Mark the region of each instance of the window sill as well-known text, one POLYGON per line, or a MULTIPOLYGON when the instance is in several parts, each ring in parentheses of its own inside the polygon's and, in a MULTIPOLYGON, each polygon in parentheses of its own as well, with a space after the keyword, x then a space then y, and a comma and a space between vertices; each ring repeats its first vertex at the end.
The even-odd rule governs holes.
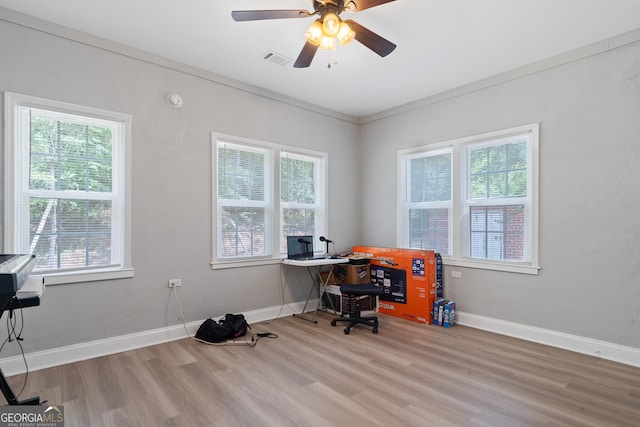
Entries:
POLYGON ((134 277, 134 268, 124 268, 126 269, 108 270, 103 270, 87 272, 52 273, 41 275, 34 273, 29 277, 43 278, 44 282, 46 286, 53 285, 74 283, 98 281, 119 279, 130 278, 134 277))
MULTIPOLYGON (((525 274, 534 275, 538 275, 540 267, 518 264, 505 264, 486 262, 467 260, 452 259, 443 257, 443 264, 450 266, 471 268, 498 271, 525 274)), ((284 258, 278 258, 273 258, 248 261, 249 260, 238 261, 216 262, 211 262, 211 270, 238 268, 277 264, 281 264, 284 258)))
POLYGON ((483 261, 464 260, 445 258, 443 256, 443 264, 448 266, 463 267, 488 270, 516 273, 534 275, 538 275, 540 268, 539 266, 535 266, 519 264, 513 264, 495 263, 483 261))

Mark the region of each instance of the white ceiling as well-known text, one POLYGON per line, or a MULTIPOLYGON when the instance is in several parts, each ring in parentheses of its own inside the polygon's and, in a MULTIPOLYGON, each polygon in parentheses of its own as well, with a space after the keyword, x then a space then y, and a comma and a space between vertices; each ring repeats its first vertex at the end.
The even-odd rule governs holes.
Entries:
POLYGON ((284 67, 262 59, 265 53, 274 52, 294 61, 304 43, 304 32, 314 18, 235 22, 231 18, 231 10, 270 9, 313 9, 311 0, 0 0, 0 6, 120 43, 355 117, 364 117, 640 28, 640 0, 399 0, 353 14, 344 11, 342 19, 352 19, 397 44, 396 50, 383 59, 356 41, 330 53, 339 63, 328 69, 329 53, 319 49, 310 68, 294 69, 291 63, 284 67))

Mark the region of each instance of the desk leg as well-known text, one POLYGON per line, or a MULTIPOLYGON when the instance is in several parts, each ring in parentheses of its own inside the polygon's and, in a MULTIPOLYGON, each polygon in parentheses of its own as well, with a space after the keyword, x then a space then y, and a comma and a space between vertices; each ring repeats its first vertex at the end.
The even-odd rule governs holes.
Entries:
MULTIPOLYGON (((322 266, 318 266, 314 273, 313 267, 306 267, 312 282, 312 286, 309 293, 302 311, 300 314, 294 314, 294 316, 317 324, 317 313, 321 307, 323 294, 326 293, 326 287, 332 277, 334 265, 331 265, 326 280, 323 282, 320 274, 322 271, 322 266), (306 311, 315 289, 318 297, 318 301, 316 306, 312 312, 310 311, 312 314, 310 318, 306 316, 307 312, 306 311)), ((336 310, 331 299, 329 297, 329 301, 332 307, 333 312, 336 313, 336 310)))
MULTIPOLYGON (((327 288, 329 285, 333 273, 334 267, 332 264, 327 276, 326 280, 323 282, 320 275, 317 276, 320 281, 320 285, 319 300, 318 308, 320 308, 322 303, 322 299, 325 294, 328 295, 327 288)), ((337 311, 335 305, 334 307, 332 298, 328 296, 326 300, 328 300, 332 310, 335 315, 337 315, 337 311)))
POLYGON ((294 316, 298 317, 304 320, 311 321, 309 322, 317 323, 316 317, 317 315, 318 306, 314 309, 311 318, 306 317, 306 311, 315 289, 320 296, 320 289, 316 277, 319 276, 320 270, 319 266, 315 275, 312 267, 307 267, 307 270, 310 276, 312 283, 309 293, 302 311, 300 314, 294 314, 294 316))
POLYGON ((40 401, 39 396, 34 397, 19 401, 13 392, 7 381, 5 376, 0 368, 0 386, 5 397, 7 401, 8 405, 40 405, 40 401))

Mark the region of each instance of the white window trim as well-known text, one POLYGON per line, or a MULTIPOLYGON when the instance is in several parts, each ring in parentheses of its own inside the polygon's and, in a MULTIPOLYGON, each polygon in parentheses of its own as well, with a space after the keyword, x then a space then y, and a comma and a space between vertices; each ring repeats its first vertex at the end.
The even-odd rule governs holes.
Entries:
POLYGON ((115 163, 116 168, 121 167, 125 170, 113 170, 122 177, 118 190, 122 196, 123 204, 122 210, 113 214, 121 216, 122 230, 119 238, 122 242, 122 266, 116 268, 112 267, 92 268, 68 271, 52 272, 44 274, 32 273, 32 277, 43 278, 46 285, 96 281, 134 277, 134 271, 131 264, 131 147, 131 115, 20 94, 5 92, 5 106, 4 165, 5 169, 4 246, 4 252, 15 253, 19 233, 16 229, 18 208, 15 202, 20 178, 16 175, 24 155, 24 147, 17 147, 17 138, 24 129, 18 129, 19 118, 16 113, 17 107, 26 107, 47 110, 52 110, 67 114, 84 116, 100 120, 117 121, 123 123, 123 148, 114 154, 120 157, 120 161, 115 163))
POLYGON ((450 149, 452 153, 452 200, 453 204, 452 221, 454 223, 452 237, 453 245, 450 257, 443 257, 443 264, 452 266, 536 275, 540 271, 539 258, 539 122, 512 128, 431 144, 420 146, 398 151, 398 170, 402 175, 398 175, 398 196, 397 205, 398 209, 397 240, 398 247, 407 247, 406 229, 407 225, 405 209, 406 189, 402 177, 406 175, 406 157, 423 152, 450 149), (460 181, 466 179, 461 176, 461 161, 466 145, 483 141, 503 138, 524 133, 531 133, 530 151, 532 172, 530 184, 531 222, 531 261, 524 263, 490 260, 472 259, 464 255, 465 241, 463 222, 463 199, 466 195, 466 183, 460 181))
POLYGON ((282 232, 282 227, 280 219, 281 206, 280 185, 279 181, 280 173, 280 153, 283 151, 293 155, 297 154, 317 158, 323 163, 323 167, 319 168, 319 177, 318 181, 321 187, 318 192, 323 196, 323 200, 319 205, 324 215, 320 225, 319 236, 326 233, 328 221, 328 157, 326 153, 264 141, 216 132, 211 133, 212 159, 212 258, 210 265, 212 270, 278 264, 287 256, 280 253, 280 236, 282 232), (218 223, 220 219, 218 213, 217 187, 218 173, 217 140, 223 140, 233 143, 256 147, 262 149, 268 149, 272 151, 270 168, 271 176, 272 211, 271 220, 272 233, 270 241, 271 249, 271 255, 260 257, 251 257, 220 260, 217 255, 219 250, 218 223))

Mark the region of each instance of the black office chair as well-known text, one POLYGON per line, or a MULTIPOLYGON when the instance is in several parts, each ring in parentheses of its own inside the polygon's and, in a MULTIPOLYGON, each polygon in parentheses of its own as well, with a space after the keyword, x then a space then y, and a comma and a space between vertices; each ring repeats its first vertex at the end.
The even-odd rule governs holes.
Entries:
POLYGON ((378 320, 376 316, 361 317, 360 296, 370 296, 375 297, 379 296, 383 293, 382 288, 375 285, 359 284, 361 285, 341 285, 340 289, 344 297, 348 298, 349 304, 349 313, 345 313, 346 309, 343 303, 343 316, 335 318, 331 320, 331 326, 336 326, 337 322, 344 322, 349 323, 344 330, 344 334, 349 334, 352 327, 361 324, 372 327, 372 333, 378 334, 378 320))

